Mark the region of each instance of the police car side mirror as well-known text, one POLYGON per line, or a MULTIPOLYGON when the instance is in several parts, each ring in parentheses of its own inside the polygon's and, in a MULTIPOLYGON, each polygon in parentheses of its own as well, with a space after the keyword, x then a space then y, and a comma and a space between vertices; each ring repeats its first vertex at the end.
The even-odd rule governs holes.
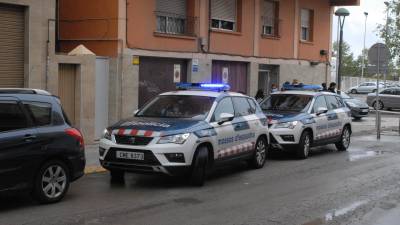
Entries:
POLYGON ((229 113, 221 113, 220 116, 219 120, 217 121, 219 125, 221 125, 226 122, 231 121, 234 119, 234 115, 229 113))
POLYGON ((324 107, 319 107, 317 110, 316 115, 319 116, 320 115, 328 112, 328 109, 324 107))

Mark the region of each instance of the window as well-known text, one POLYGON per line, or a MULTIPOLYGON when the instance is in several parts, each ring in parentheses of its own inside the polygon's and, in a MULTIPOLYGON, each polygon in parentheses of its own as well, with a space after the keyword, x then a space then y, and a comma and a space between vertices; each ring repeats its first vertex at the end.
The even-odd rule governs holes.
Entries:
POLYGON ((325 96, 327 104, 329 110, 334 110, 340 108, 340 105, 338 101, 335 96, 325 96))
POLYGON ((187 18, 186 13, 187 15, 187 9, 186 0, 157 0, 156 3, 157 30, 157 32, 161 33, 176 34, 185 34, 186 32, 187 18))
POLYGON ((251 99, 247 99, 250 105, 251 110, 251 114, 252 114, 256 113, 257 109, 257 107, 255 101, 251 99))
POLYGON ((337 102, 338 100, 339 108, 344 108, 346 106, 342 99, 340 97, 336 96, 337 102))
POLYGON ((215 99, 214 97, 198 96, 172 95, 161 95, 152 100, 149 104, 145 105, 143 109, 138 112, 136 116, 141 117, 171 118, 191 118, 197 120, 204 120, 208 114, 215 99))
POLYGON ((273 95, 264 101, 260 104, 262 109, 264 110, 271 111, 287 111, 300 112, 306 109, 309 105, 312 99, 312 96, 305 95, 283 94, 275 94, 277 95, 273 95))
POLYGON ((322 96, 318 96, 320 97, 317 97, 314 103, 313 109, 313 113, 316 113, 317 112, 319 108, 324 108, 328 109, 325 98, 322 96))
POLYGON ((278 27, 279 29, 279 3, 278 1, 268 0, 264 0, 262 16, 262 34, 268 36, 279 36, 278 27))
POLYGON ((27 119, 25 115, 17 103, 18 102, 12 101, 3 101, 1 102, 0 103, 0 132, 10 131, 15 130, 23 129, 28 127, 28 123, 27 119))
POLYGON ((301 9, 301 40, 304 41, 313 41, 313 17, 314 11, 309 9, 301 9))
POLYGON ((394 94, 394 90, 392 89, 387 89, 383 91, 382 90, 381 94, 393 95, 394 94))
POLYGON ((235 111, 235 117, 247 116, 248 115, 252 114, 252 110, 246 98, 242 97, 234 97, 233 100, 235 111))
POLYGON ((24 104, 28 110, 28 111, 33 119, 35 126, 44 126, 49 125, 52 123, 51 118, 52 118, 51 114, 52 114, 51 104, 46 103, 34 102, 24 102, 24 104))
POLYGON ((232 101, 230 97, 229 97, 222 99, 218 104, 214 112, 213 118, 212 121, 218 121, 220 118, 221 113, 228 113, 234 115, 234 109, 232 101))
POLYGON ((226 30, 235 31, 237 30, 237 26, 236 22, 237 18, 237 1, 235 0, 211 0, 211 16, 212 18, 211 23, 211 27, 215 29, 219 29, 226 30))

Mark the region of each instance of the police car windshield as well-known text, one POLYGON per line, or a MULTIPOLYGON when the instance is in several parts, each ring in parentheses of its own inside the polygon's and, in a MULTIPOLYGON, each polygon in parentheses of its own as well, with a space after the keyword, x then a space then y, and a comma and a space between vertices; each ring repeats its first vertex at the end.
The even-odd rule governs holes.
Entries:
POLYGON ((304 95, 300 95, 286 94, 280 95, 273 95, 264 101, 260 105, 263 110, 270 111, 289 111, 300 112, 304 110, 311 102, 312 98, 312 96, 304 95))
POLYGON ((136 116, 141 117, 149 117, 172 118, 190 118, 198 120, 204 120, 210 110, 213 103, 215 99, 214 97, 202 96, 175 95, 174 95, 161 95, 152 100, 152 101, 144 106, 144 108, 137 113, 136 116))

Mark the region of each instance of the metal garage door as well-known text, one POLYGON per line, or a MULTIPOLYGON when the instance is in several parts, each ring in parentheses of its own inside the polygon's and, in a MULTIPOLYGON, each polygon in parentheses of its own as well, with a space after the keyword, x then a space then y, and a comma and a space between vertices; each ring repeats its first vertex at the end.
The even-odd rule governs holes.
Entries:
POLYGON ((231 87, 231 91, 239 92, 243 93, 247 93, 247 63, 242 62, 222 61, 213 61, 212 64, 212 82, 215 83, 222 83, 223 81, 222 75, 224 70, 228 72, 228 82, 227 82, 231 87))
POLYGON ((59 90, 58 94, 63 108, 69 119, 72 124, 75 125, 75 115, 76 111, 75 107, 76 89, 76 65, 72 64, 59 64, 59 90))
POLYGON ((25 22, 24 7, 0 4, 0 87, 24 87, 24 44, 25 22))
POLYGON ((187 64, 186 60, 180 59, 168 58, 140 57, 139 82, 139 107, 143 106, 146 102, 150 100, 157 95, 163 92, 171 91, 176 89, 174 81, 174 71, 175 66, 180 66, 181 76, 180 82, 187 82, 187 64))

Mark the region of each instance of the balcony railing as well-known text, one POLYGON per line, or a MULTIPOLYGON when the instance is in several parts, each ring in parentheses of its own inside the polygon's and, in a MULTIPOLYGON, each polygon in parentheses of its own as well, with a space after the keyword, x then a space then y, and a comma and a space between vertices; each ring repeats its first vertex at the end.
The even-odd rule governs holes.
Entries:
POLYGON ((170 34, 176 35, 191 36, 197 36, 198 19, 197 17, 193 17, 164 12, 158 11, 155 12, 155 13, 157 21, 157 25, 156 30, 157 33, 170 34))
POLYGON ((274 37, 279 38, 281 34, 280 32, 281 28, 281 21, 279 18, 267 17, 263 17, 261 18, 262 30, 262 35, 265 36, 274 37))

